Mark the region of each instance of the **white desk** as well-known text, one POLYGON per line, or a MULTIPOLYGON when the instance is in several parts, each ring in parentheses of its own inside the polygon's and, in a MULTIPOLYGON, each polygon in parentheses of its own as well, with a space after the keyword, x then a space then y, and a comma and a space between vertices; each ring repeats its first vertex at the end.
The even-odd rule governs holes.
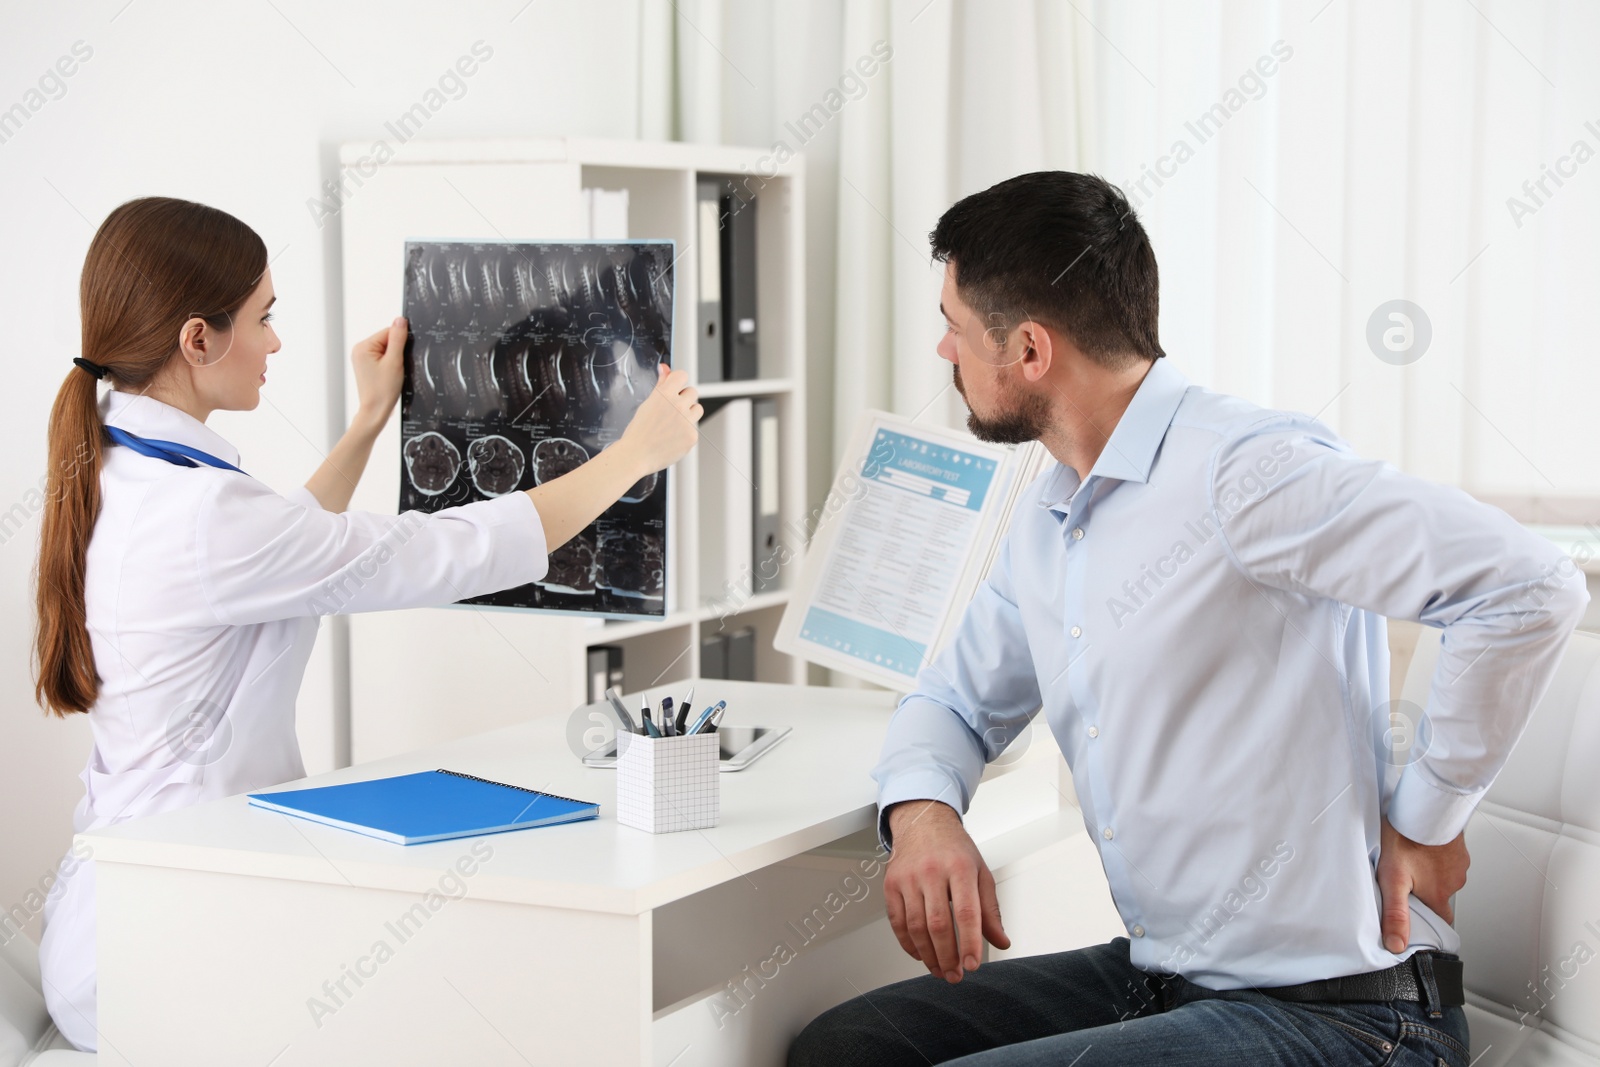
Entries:
MULTIPOLYGON (((721 823, 713 829, 654 836, 615 823, 614 771, 584 768, 566 746, 564 714, 306 780, 317 785, 441 767, 601 803, 601 818, 581 823, 404 847, 250 807, 237 796, 84 834, 98 867, 100 1057, 103 1064, 307 1065, 312 1064, 781 1064, 788 1041, 813 1015, 861 990, 922 972, 899 948, 883 917, 881 868, 873 869, 874 784, 869 777, 894 700, 887 692, 704 681, 696 689, 702 700, 729 699, 728 723, 794 726, 792 735, 745 772, 721 775, 721 823)), ((968 822, 1002 884, 1084 835, 1079 813, 1062 805, 1052 764, 984 786, 968 822)), ((1006 906, 1014 938, 1022 917, 1006 906)))

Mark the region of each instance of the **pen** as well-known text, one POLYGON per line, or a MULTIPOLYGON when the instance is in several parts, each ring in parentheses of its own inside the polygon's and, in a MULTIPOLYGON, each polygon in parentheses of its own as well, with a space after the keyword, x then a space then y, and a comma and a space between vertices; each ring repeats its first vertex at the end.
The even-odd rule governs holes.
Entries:
MULTIPOLYGON (((641 693, 641 712, 644 723, 648 723, 650 715, 650 707, 648 697, 641 693)), ((649 732, 645 725, 641 724, 638 730, 639 734, 648 734, 649 732)))
POLYGON ((622 701, 616 687, 609 687, 604 694, 616 713, 622 726, 630 733, 638 733, 638 727, 622 701))
POLYGON ((691 686, 678 710, 675 726, 676 732, 681 735, 686 733, 685 727, 689 710, 694 693, 694 687, 691 686))
POLYGON ((709 733, 718 730, 725 712, 725 708, 719 708, 714 710, 712 715, 705 724, 701 727, 701 733, 709 733))
POLYGON ((674 736, 673 701, 670 696, 665 696, 662 701, 660 711, 660 719, 663 736, 674 736))
POLYGON ((726 701, 722 700, 702 712, 691 733, 703 733, 714 727, 726 707, 726 701))
POLYGON ((643 727, 648 736, 653 737, 659 737, 663 736, 651 718, 651 713, 647 706, 642 712, 643 720, 643 727))
POLYGON ((701 712, 687 732, 691 734, 699 733, 702 726, 708 720, 715 709, 712 707, 708 707, 701 712))

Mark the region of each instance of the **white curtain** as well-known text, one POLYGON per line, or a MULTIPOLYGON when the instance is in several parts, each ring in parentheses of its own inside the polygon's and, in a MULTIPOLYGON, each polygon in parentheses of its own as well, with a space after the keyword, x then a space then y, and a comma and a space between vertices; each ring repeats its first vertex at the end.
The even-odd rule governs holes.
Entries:
POLYGON ((943 326, 937 309, 943 266, 929 261, 927 234, 952 202, 1015 174, 1044 169, 1082 169, 1092 128, 1087 97, 1094 62, 1081 23, 1069 5, 1053 0, 1017 0, 1001 3, 948 0, 850 0, 846 5, 845 51, 853 55, 881 38, 894 44, 888 92, 865 98, 862 108, 842 114, 839 187, 834 441, 843 444, 859 411, 870 406, 959 426, 966 416, 964 406, 951 384, 950 367, 933 352, 943 326))
POLYGON ((804 149, 808 158, 810 494, 820 500, 855 415, 869 405, 956 425, 965 413, 937 356, 939 271, 927 262, 927 231, 954 200, 1017 173, 1049 167, 1095 171, 1125 188, 1154 241, 1163 276, 1162 344, 1192 380, 1263 403, 1320 414, 1363 452, 1488 496, 1600 496, 1600 468, 1587 457, 1590 398, 1600 394, 1600 362, 1591 357, 1600 256, 1600 67, 1589 54, 1600 35, 1600 5, 1571 0, 1532 4, 1501 0, 944 0, 646 0, 640 135, 764 145, 795 138, 783 126, 815 104, 853 62, 883 40, 894 56, 804 149), (1372 313, 1391 300, 1409 300, 1427 317, 1432 339, 1420 358, 1400 365, 1377 358, 1366 337, 1372 313))
POLYGON ((1061 0, 840 0, 800 3, 759 0, 642 0, 640 135, 766 146, 781 140, 807 157, 809 489, 814 502, 825 496, 842 445, 859 412, 871 406, 958 425, 966 418, 946 365, 934 352, 942 322, 936 308, 943 268, 929 263, 927 233, 954 200, 1016 173, 1044 168, 1080 168, 1093 133, 1087 101, 1094 61, 1087 24, 1061 0), (864 57, 876 58, 890 54, 821 129, 800 142, 796 124, 864 57))
MULTIPOLYGON (((1320 414, 1363 453, 1497 500, 1549 496, 1586 498, 1600 493, 1600 471, 1587 455, 1600 366, 1592 357, 1600 266, 1600 163, 1566 158, 1599 152, 1600 70, 1591 53, 1600 32, 1600 6, 1571 0, 1524 4, 1505 0, 1230 0, 1226 3, 1103 2, 1079 6, 1097 25, 1099 132, 1093 166, 1129 190, 1154 241, 1163 276, 1163 347, 1192 380, 1266 404, 1320 414), (1431 324, 1431 344, 1416 361, 1397 365, 1377 358, 1366 336, 1375 309, 1398 298, 1420 306, 1431 324), (1568 172, 1533 192, 1542 203, 1532 215, 1510 205, 1548 166, 1568 172), (1181 141, 1193 156, 1136 186, 1181 141), (1195 125, 1210 112, 1216 128, 1195 125)), ((1578 499, 1568 516, 1600 518, 1591 500, 1578 499)))

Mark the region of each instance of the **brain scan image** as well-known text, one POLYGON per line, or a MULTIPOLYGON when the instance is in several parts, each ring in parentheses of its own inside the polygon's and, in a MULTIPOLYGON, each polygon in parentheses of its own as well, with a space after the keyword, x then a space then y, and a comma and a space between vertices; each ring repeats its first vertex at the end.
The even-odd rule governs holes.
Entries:
POLYGON ((475 439, 469 443, 467 456, 471 480, 480 493, 490 497, 503 495, 516 490, 526 465, 524 453, 515 443, 503 436, 489 435, 475 439))
POLYGON ((538 443, 533 450, 533 468, 536 483, 543 484, 576 469, 589 459, 588 452, 577 442, 563 438, 550 438, 538 443))
MULTIPOLYGON (((677 250, 671 241, 572 241, 421 240, 404 242, 403 314, 411 321, 402 398, 400 509, 432 511, 492 499, 559 479, 617 440, 658 381, 657 367, 672 364, 673 277, 677 250)), ((663 616, 666 612, 667 478, 665 470, 640 478, 586 528, 552 553, 544 580, 465 599, 469 603, 590 613, 610 617, 663 616)))
POLYGON ((429 432, 409 439, 403 446, 404 461, 409 479, 416 491, 426 496, 435 496, 445 491, 455 480, 460 470, 461 456, 456 446, 447 438, 436 432, 429 432))
POLYGON ((659 535, 624 531, 602 538, 601 551, 604 561, 598 584, 624 597, 647 598, 662 597, 664 589, 664 555, 659 535))
POLYGON ((586 532, 575 536, 550 554, 546 576, 535 584, 560 592, 575 594, 593 595, 597 589, 596 580, 597 552, 595 542, 591 535, 586 532))

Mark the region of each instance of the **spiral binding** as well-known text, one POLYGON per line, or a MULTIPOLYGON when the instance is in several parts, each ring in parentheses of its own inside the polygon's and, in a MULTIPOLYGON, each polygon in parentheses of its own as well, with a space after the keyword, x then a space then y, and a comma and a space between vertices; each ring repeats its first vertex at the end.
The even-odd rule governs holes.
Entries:
POLYGON ((480 782, 499 786, 550 798, 578 804, 590 804, 590 802, 553 794, 543 791, 496 781, 460 772, 439 768, 439 772, 480 782))

